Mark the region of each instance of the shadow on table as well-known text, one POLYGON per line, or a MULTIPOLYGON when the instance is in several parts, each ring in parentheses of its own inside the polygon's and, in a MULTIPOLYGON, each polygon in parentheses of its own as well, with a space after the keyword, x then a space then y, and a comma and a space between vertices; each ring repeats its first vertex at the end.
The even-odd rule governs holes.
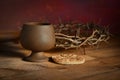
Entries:
POLYGON ((6 57, 4 56, 9 57, 25 57, 30 55, 31 51, 27 50, 26 50, 19 45, 20 44, 10 43, 0 43, 0 56, 2 56, 6 57))

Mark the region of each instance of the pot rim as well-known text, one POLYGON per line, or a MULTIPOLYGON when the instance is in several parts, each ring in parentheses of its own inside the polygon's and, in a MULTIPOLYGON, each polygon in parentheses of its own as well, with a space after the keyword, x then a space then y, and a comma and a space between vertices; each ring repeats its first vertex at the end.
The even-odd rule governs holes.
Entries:
POLYGON ((46 21, 46 23, 40 22, 26 22, 28 23, 24 23, 24 25, 51 25, 51 23, 47 23, 46 21))

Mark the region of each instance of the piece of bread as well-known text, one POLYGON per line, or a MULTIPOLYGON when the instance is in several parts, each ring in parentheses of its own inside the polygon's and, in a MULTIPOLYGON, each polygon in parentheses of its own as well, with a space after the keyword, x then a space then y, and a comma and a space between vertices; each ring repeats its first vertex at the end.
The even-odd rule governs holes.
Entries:
POLYGON ((53 61, 60 64, 83 64, 85 62, 85 58, 83 56, 74 54, 58 54, 60 55, 52 56, 53 61))

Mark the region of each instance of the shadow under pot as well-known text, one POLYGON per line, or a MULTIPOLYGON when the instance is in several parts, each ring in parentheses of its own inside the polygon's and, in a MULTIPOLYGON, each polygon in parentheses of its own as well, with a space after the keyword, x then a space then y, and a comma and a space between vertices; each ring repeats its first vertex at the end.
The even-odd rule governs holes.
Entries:
POLYGON ((54 30, 53 25, 49 24, 50 23, 46 23, 42 24, 44 23, 34 22, 28 22, 30 23, 25 23, 22 28, 20 36, 20 42, 21 44, 24 48, 32 51, 31 55, 23 59, 25 60, 35 62, 39 62, 47 59, 48 61, 48 57, 44 56, 44 52, 51 49, 55 47, 55 34, 54 30))

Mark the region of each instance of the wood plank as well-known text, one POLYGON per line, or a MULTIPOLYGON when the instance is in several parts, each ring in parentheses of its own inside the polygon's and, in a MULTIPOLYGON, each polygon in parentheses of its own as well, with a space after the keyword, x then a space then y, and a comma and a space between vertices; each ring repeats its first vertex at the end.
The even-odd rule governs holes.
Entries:
POLYGON ((86 77, 74 79, 77 80, 120 80, 120 68, 119 70, 116 70, 109 72, 102 73, 100 74, 93 75, 86 77))

